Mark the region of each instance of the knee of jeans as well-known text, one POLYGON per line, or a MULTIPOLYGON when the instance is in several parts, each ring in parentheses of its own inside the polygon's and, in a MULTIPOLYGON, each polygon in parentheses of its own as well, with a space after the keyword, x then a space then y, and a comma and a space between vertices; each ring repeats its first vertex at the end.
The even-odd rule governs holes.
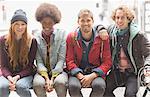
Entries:
POLYGON ((16 89, 18 90, 27 89, 28 87, 23 84, 22 82, 22 84, 18 83, 20 84, 16 83, 16 89))
POLYGON ((7 83, 1 83, 0 86, 0 91, 1 89, 5 89, 9 88, 9 84, 7 83))
POLYGON ((39 80, 37 81, 33 81, 33 87, 43 87, 45 84, 45 82, 39 80))
POLYGON ((81 90, 81 87, 76 84, 69 84, 68 88, 69 86, 69 90, 74 91, 74 92, 77 91, 81 90))
POLYGON ((132 92, 127 92, 125 93, 125 97, 136 97, 136 93, 134 93, 131 91, 132 92))
POLYGON ((100 90, 98 91, 102 90, 100 91, 105 91, 106 85, 107 84, 101 83, 94 83, 96 84, 92 84, 92 88, 96 90, 100 90))
POLYGON ((62 85, 66 86, 67 82, 66 82, 63 80, 54 80, 54 85, 59 86, 57 85, 62 85))

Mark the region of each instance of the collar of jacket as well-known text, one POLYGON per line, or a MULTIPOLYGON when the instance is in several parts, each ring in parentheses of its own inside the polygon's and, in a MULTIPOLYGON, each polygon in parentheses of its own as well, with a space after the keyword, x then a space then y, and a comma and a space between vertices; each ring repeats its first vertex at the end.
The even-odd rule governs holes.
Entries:
MULTIPOLYGON (((76 40, 82 40, 82 38, 80 29, 79 27, 76 31, 77 33, 76 40)), ((92 32, 94 34, 93 41, 95 38, 96 36, 97 38, 98 34, 95 28, 94 29, 93 27, 92 32)))

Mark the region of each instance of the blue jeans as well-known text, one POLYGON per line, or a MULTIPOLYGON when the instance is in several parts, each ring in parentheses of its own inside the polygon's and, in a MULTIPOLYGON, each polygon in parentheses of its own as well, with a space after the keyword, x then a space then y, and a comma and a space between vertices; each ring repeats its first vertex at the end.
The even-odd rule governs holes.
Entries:
MULTIPOLYGON (((33 76, 26 76, 28 77, 24 77, 20 79, 16 82, 16 90, 17 94, 21 97, 31 97, 30 89, 32 86, 32 84, 33 76)), ((9 83, 8 79, 3 76, 0 76, 0 97, 9 97, 10 92, 9 87, 9 83)))
MULTIPOLYGON (((95 78, 92 82, 91 86, 92 90, 90 94, 90 97, 103 97, 103 95, 105 91, 106 86, 105 81, 103 78, 99 77, 97 78, 95 78)), ((80 79, 75 78, 77 77, 70 76, 69 79, 69 93, 71 97, 83 97, 82 93, 81 92, 81 87, 82 89, 81 84, 79 80, 80 79)))

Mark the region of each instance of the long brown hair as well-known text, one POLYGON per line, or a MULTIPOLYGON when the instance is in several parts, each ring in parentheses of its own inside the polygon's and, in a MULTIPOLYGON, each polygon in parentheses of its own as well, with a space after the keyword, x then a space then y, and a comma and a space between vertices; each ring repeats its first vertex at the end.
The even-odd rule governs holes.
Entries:
POLYGON ((10 27, 8 35, 6 37, 6 41, 5 43, 8 47, 8 55, 10 59, 10 64, 13 68, 14 69, 16 68, 17 64, 22 65, 23 67, 27 64, 29 60, 28 59, 29 46, 28 39, 29 41, 29 36, 27 32, 27 26, 25 32, 23 33, 20 45, 20 49, 18 53, 17 48, 18 47, 16 42, 14 30, 15 23, 14 23, 10 25, 12 26, 10 27))

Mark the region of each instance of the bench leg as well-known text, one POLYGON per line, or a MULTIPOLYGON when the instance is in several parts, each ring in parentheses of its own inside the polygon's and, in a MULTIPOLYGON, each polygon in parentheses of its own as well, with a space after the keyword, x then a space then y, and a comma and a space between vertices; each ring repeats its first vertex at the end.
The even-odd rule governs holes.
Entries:
POLYGON ((150 91, 150 90, 147 86, 142 97, 146 97, 147 92, 150 91))

